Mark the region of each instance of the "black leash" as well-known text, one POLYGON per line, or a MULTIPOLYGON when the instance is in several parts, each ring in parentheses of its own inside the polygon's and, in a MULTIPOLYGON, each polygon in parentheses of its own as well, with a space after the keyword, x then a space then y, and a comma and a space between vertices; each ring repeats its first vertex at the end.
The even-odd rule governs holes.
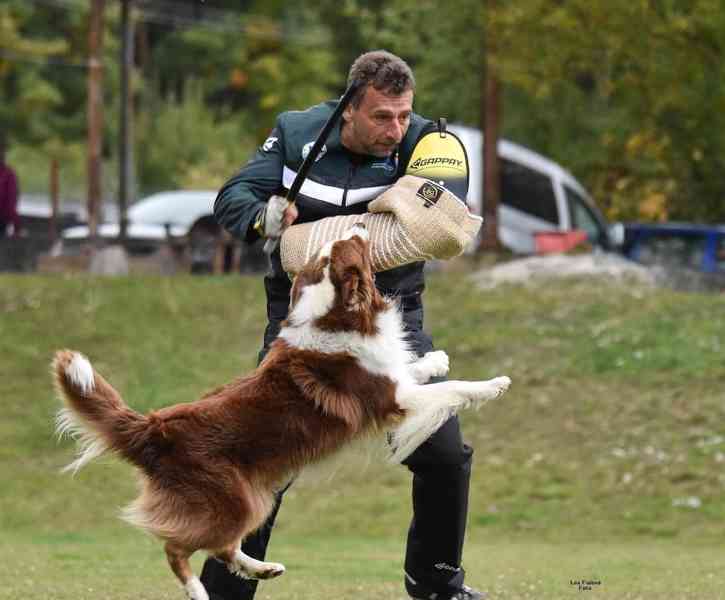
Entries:
MULTIPOLYGON (((288 204, 294 204, 298 194, 310 169, 319 155, 322 148, 333 128, 359 88, 363 83, 358 81, 351 84, 347 89, 341 98, 336 108, 330 116, 315 140, 309 152, 305 158, 292 183, 286 197, 288 204)), ((270 238, 266 242, 264 246, 264 251, 271 255, 280 240, 270 238)))

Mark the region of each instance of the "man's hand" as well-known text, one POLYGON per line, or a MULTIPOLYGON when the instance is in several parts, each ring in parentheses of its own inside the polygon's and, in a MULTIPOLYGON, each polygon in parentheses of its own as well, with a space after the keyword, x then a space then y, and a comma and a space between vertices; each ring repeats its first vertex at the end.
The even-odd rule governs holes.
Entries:
POLYGON ((296 220, 298 216, 298 211, 295 204, 290 204, 284 196, 273 195, 269 199, 263 215, 263 227, 264 237, 274 239, 279 238, 284 230, 296 220))

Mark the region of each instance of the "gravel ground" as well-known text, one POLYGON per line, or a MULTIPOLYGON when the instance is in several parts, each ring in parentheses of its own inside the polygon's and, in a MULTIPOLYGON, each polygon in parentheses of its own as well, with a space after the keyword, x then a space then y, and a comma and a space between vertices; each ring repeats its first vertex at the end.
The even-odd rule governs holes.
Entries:
POLYGON ((662 269, 645 267, 614 254, 604 253, 571 255, 558 254, 542 256, 535 256, 508 261, 477 272, 471 277, 484 289, 489 289, 505 283, 535 284, 556 279, 571 277, 589 277, 604 278, 617 281, 634 281, 653 286, 657 285, 665 278, 662 269))

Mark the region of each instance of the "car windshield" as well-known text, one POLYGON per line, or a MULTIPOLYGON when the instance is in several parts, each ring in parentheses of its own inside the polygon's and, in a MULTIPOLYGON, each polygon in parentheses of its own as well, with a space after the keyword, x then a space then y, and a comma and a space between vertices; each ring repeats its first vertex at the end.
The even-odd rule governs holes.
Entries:
POLYGON ((591 209, 586 202, 583 197, 569 186, 563 185, 568 202, 572 229, 576 229, 585 231, 590 241, 596 242, 600 240, 603 236, 604 231, 602 226, 591 209))

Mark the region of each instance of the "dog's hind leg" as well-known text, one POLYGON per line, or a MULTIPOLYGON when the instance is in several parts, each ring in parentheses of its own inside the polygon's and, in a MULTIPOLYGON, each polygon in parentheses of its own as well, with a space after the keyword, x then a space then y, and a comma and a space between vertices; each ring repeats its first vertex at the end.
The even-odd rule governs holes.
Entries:
POLYGON ((244 579, 271 579, 283 574, 286 568, 280 563, 263 562, 245 554, 241 549, 241 542, 248 534, 257 529, 262 525, 272 510, 274 499, 272 494, 268 489, 256 485, 244 476, 238 480, 235 499, 237 505, 242 508, 243 519, 227 519, 223 521, 217 520, 215 530, 230 532, 237 526, 234 542, 228 537, 217 542, 218 545, 207 545, 211 555, 225 563, 231 572, 244 579))
POLYGON ((189 559, 193 551, 173 542, 167 542, 165 548, 167 559, 172 570, 183 585, 187 596, 189 600, 209 600, 209 597, 203 585, 199 579, 193 572, 189 563, 189 559))
POLYGON ((230 571, 240 577, 246 579, 269 579, 277 577, 283 574, 285 570, 284 564, 260 561, 249 556, 242 552, 240 546, 240 542, 233 545, 214 554, 215 558, 225 563, 230 571))

